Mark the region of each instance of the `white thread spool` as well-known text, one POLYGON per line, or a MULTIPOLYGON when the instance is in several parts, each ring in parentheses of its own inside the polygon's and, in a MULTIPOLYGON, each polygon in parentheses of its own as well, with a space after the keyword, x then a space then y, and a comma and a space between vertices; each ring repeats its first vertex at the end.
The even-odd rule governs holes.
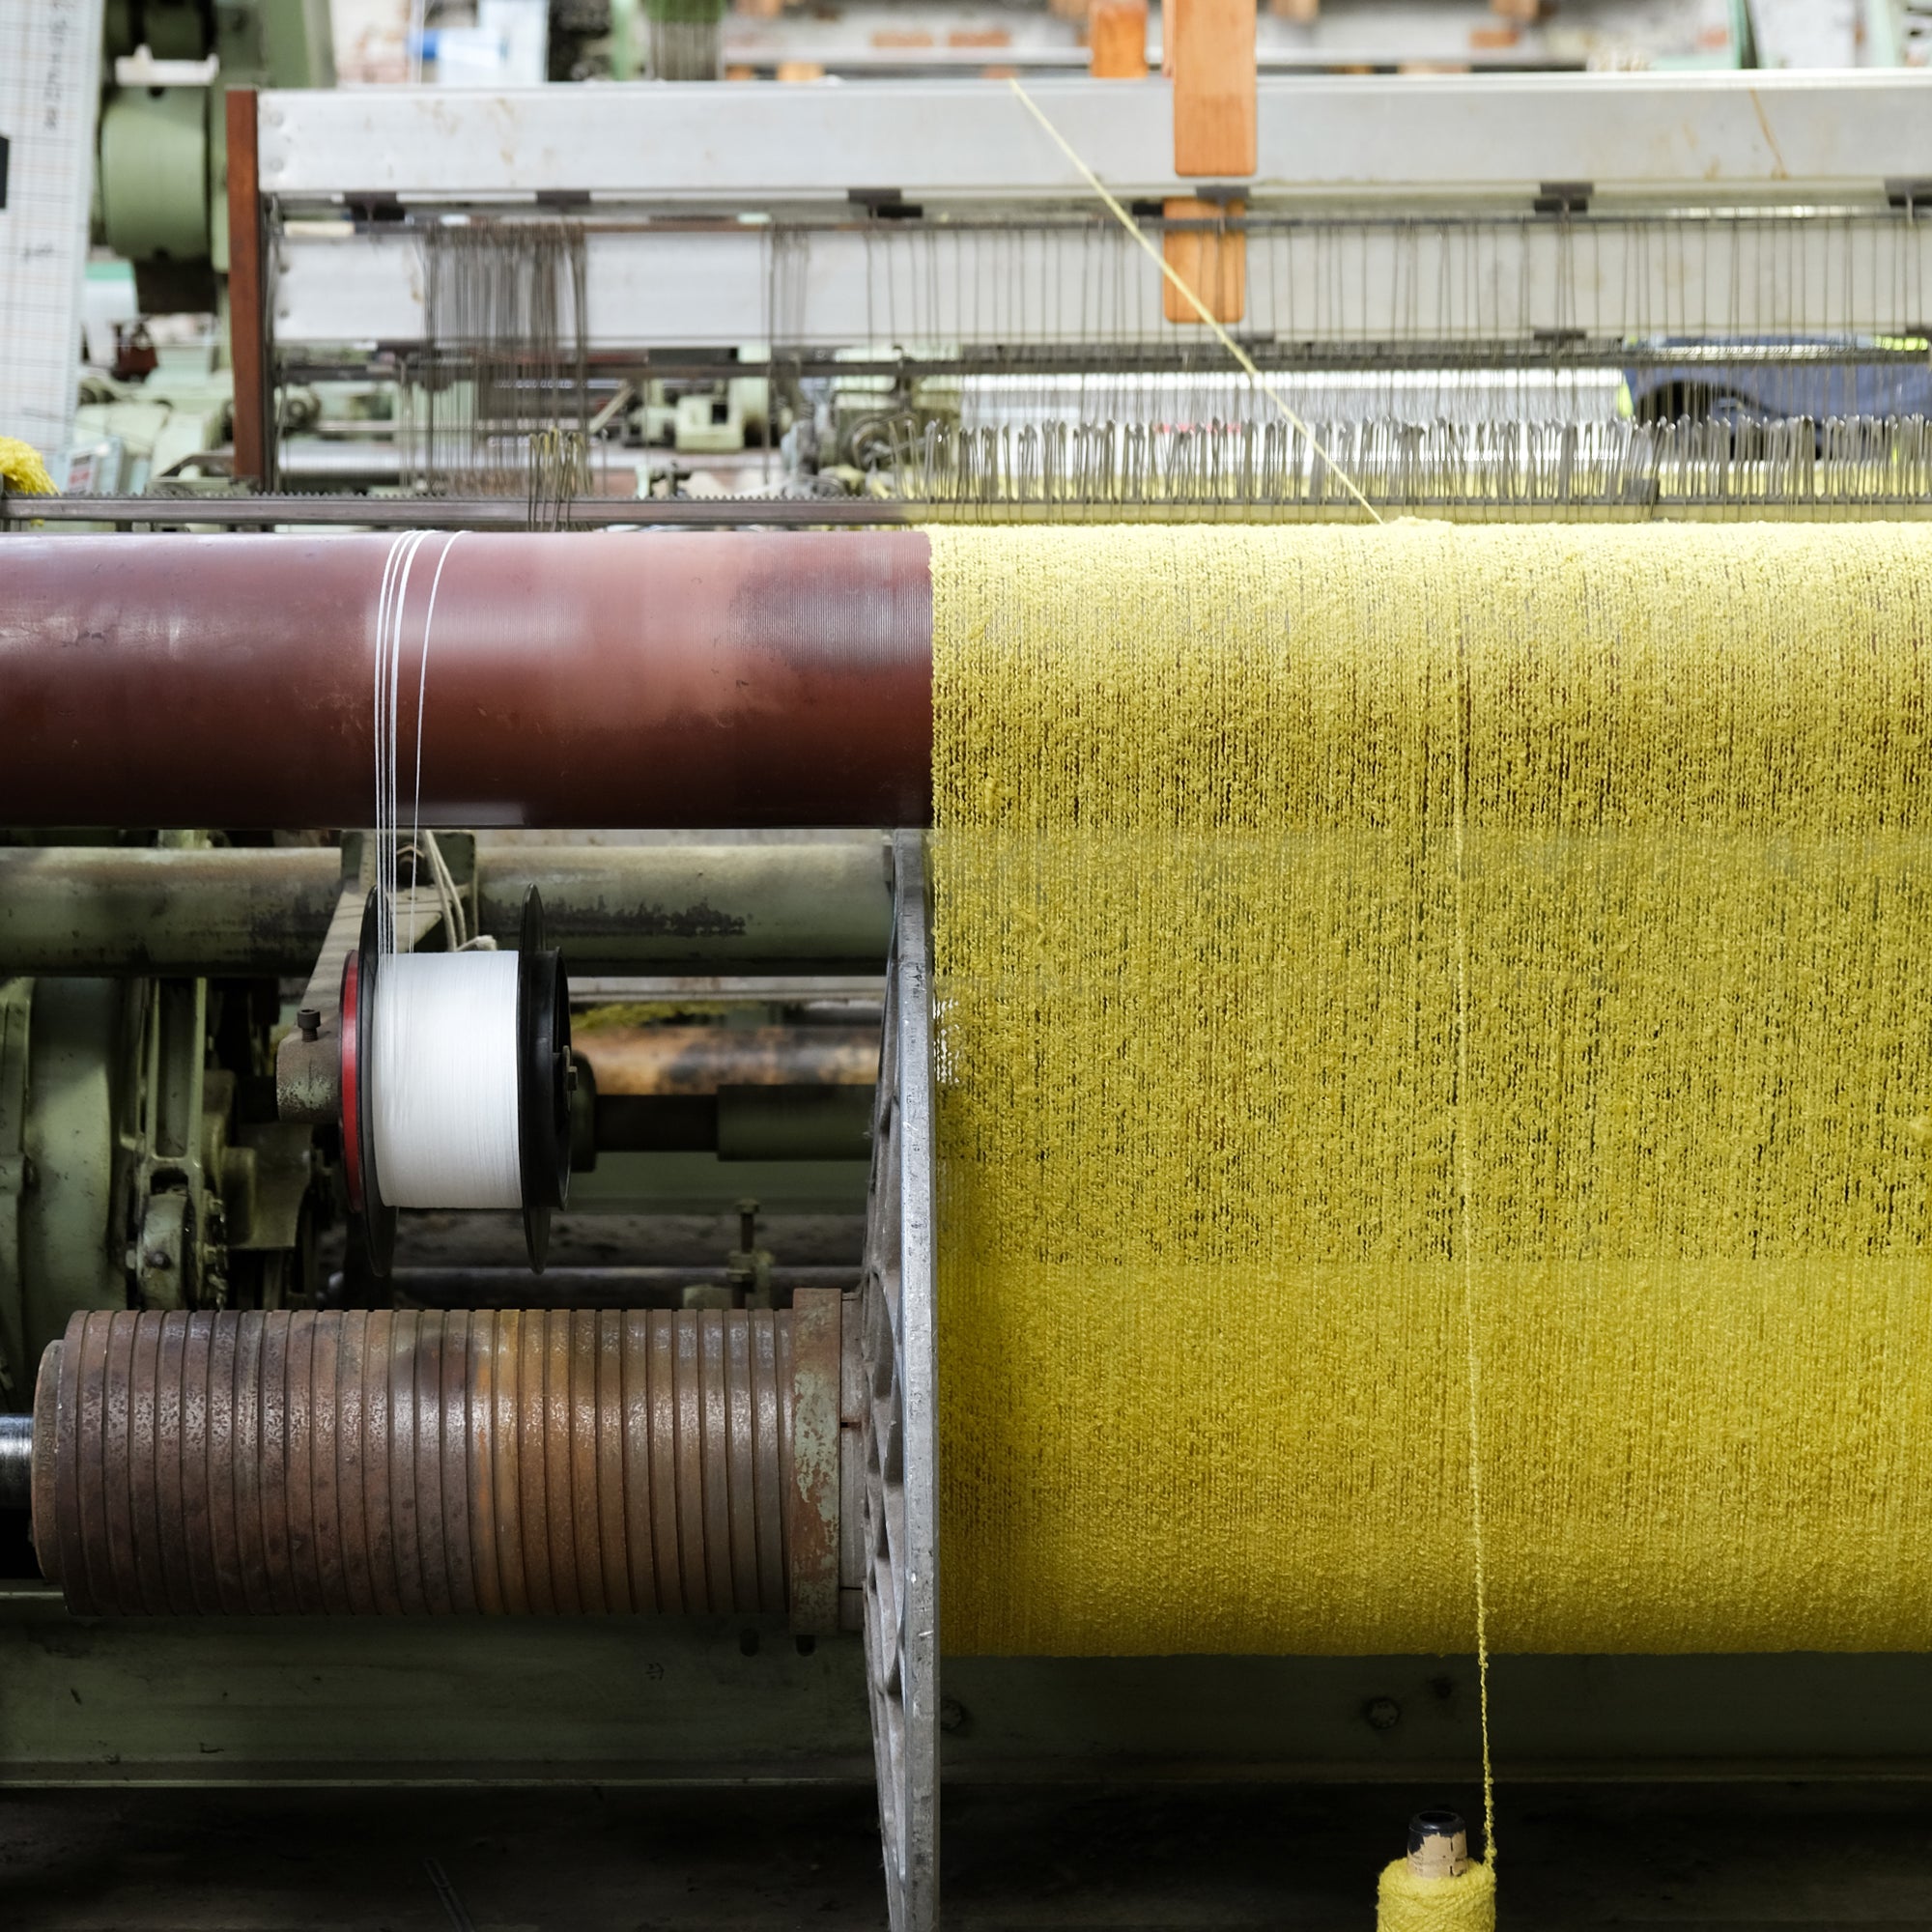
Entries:
POLYGON ((523 1207, 519 1095, 518 953, 481 952, 384 956, 376 980, 369 1089, 377 1184, 384 1204, 394 1208, 515 1208, 523 1207))

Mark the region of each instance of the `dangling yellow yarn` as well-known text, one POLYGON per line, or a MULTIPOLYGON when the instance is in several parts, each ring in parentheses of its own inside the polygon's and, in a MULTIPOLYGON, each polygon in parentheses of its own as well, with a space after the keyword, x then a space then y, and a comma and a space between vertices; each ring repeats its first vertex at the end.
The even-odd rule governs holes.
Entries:
POLYGON ((1415 1876, 1406 1859, 1398 1859, 1382 1869, 1378 1888, 1378 1932, 1492 1932, 1496 1920, 1494 1877, 1490 1865, 1473 1860, 1458 1877, 1427 1880, 1415 1876))
POLYGON ((0 436, 0 487, 16 494, 50 496, 58 494, 49 472, 38 450, 24 441, 0 436))

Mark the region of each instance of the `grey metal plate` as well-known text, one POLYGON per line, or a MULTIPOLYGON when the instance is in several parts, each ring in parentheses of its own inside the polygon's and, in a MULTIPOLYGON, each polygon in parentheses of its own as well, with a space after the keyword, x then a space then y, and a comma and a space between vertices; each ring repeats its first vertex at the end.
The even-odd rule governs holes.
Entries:
POLYGON ((861 1298, 861 1345, 866 1370, 864 1626, 886 1873, 894 1932, 927 1932, 937 1918, 939 1715, 936 1357, 934 1304, 932 1054, 926 893, 922 833, 904 830, 895 837, 895 927, 873 1134, 873 1175, 861 1298))
MULTIPOLYGON (((0 1788, 59 1784, 569 1784, 871 1781, 862 1645, 821 1638, 806 1654, 777 1620, 78 1620, 43 1586, 0 1585, 0 1788)), ((941 1713, 949 1785, 997 1787, 1134 1777, 1166 1780, 1466 1780, 1478 1759, 1473 1658, 948 1659, 941 1713)), ((1724 1656, 1494 1659, 1499 1772, 1507 1784, 1599 1777, 1932 1778, 1932 1656, 1724 1656)))
MULTIPOLYGON (((659 83, 497 92, 400 87, 264 93, 259 105, 262 191, 287 198, 360 193, 451 199, 576 191, 622 201, 673 199, 717 208, 843 201, 853 188, 960 202, 1052 196, 1091 199, 1078 174, 1007 87, 976 81, 867 81, 861 100, 839 85, 659 83)), ((1932 73, 1699 72, 1409 75, 1263 78, 1259 95, 1257 192, 1357 198, 1394 190, 1442 201, 1532 190, 1544 181, 1593 182, 1600 191, 1703 198, 1873 193, 1885 180, 1926 173, 1925 124, 1932 73)), ((1094 171, 1123 195, 1163 194, 1184 186, 1172 172, 1172 89, 1161 79, 1131 83, 1040 78, 1029 91, 1094 171)))

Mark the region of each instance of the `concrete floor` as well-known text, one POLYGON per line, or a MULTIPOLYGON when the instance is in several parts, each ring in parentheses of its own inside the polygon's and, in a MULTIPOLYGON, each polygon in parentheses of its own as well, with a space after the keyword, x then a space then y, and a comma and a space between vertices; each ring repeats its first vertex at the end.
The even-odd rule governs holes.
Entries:
MULTIPOLYGON (((0 1908, 8 1926, 46 1932, 669 1932, 884 1927, 870 1794, 863 1790, 727 1789, 713 1791, 364 1793, 37 1792, 0 1798, 0 1908), (427 1861, 446 1876, 455 1909, 439 1897, 427 1861)), ((947 1923, 952 1932, 1073 1932, 1073 1928, 1315 1928, 1370 1932, 1375 1873, 1417 1804, 1476 1804, 1477 1793, 1360 1786, 1344 1788, 961 1789, 947 1794, 947 1923)), ((1932 1785, 1869 1784, 1506 1787, 1500 1793, 1503 1924, 1552 1932, 1609 1925, 1932 1927, 1932 1785)))

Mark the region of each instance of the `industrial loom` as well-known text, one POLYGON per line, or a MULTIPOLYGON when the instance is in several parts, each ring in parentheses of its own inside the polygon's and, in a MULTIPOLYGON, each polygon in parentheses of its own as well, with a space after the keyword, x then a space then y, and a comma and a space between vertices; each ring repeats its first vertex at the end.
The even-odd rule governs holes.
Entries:
MULTIPOLYGON (((9 1599, 7 1674, 27 1685, 165 1643, 232 1672, 242 1628, 342 1677, 440 1615, 451 1653, 624 1673, 626 1616, 667 1617, 658 1680, 551 1722, 541 1772, 429 1700, 376 1775, 819 1776, 872 1750, 895 1932, 937 1921, 940 1778, 1118 1771, 1464 1776, 1494 1748, 1501 1776, 1925 1765, 1932 1421, 1932 1048, 1916 984, 1928 931, 1932 655, 1922 81, 1899 75, 1252 78, 1205 122, 1183 53, 1176 81, 746 87, 230 95, 238 495, 9 502, 0 588, 0 1465, 48 1582, 9 1599), (516 1213, 533 1270, 586 1167, 611 1153, 779 1159, 802 1147, 867 1162, 865 1253, 846 1286, 774 1269, 749 1229, 720 1297, 536 1272, 454 1307, 395 1248, 412 1214, 516 1213), (700 1114, 613 1110, 573 1033, 579 980, 672 963, 689 973, 883 974, 883 1040, 863 1119, 724 1083, 700 1114), (722 493, 600 494, 590 424, 664 375, 743 382, 813 431, 722 493), (399 496, 293 494, 278 394, 382 379, 424 433, 399 496), (877 827, 826 843, 535 844, 611 827, 715 835, 877 827), (321 1202, 349 1217, 351 1260, 331 1286, 304 1257, 321 1202)), ((230 1775, 324 1778, 345 1747, 294 1713, 277 1744, 240 1732, 230 1775)), ((19 1781, 79 1775, 114 1746, 56 1712, 0 1770, 19 1781)), ((179 1776, 200 1719, 162 1711, 130 1746, 142 1776, 179 1776)))

